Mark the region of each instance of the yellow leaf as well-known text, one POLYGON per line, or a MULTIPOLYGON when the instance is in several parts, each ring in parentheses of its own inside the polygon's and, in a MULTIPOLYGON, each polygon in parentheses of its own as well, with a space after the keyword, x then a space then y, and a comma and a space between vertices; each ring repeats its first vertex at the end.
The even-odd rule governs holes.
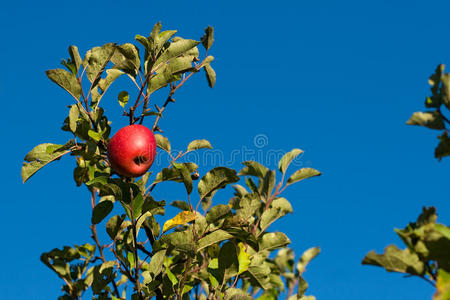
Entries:
POLYGON ((182 211, 173 218, 165 222, 163 228, 163 233, 179 225, 182 225, 194 220, 198 217, 197 216, 194 212, 188 211, 182 211))

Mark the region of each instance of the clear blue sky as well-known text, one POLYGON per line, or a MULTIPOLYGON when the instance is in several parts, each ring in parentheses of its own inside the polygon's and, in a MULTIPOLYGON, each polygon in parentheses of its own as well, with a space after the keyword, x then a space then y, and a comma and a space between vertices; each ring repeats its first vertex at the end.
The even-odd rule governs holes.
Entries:
MULTIPOLYGON (((292 201, 295 212, 280 222, 277 229, 287 232, 296 254, 312 246, 320 246, 323 252, 308 268, 306 277, 310 285, 309 293, 322 300, 430 299, 434 290, 425 282, 414 278, 406 279, 378 268, 359 265, 363 257, 371 249, 381 251, 390 243, 401 244, 392 229, 415 219, 424 205, 436 205, 441 222, 450 224, 450 206, 448 188, 450 158, 438 163, 433 156, 438 132, 404 125, 410 114, 423 108, 424 97, 428 94, 427 78, 438 63, 450 63, 450 3, 445 1, 187 1, 26 1, 3 1, 0 7, 1 59, 0 85, 2 142, 1 153, 2 217, 0 223, 4 237, 1 243, 0 295, 2 299, 56 299, 62 282, 38 260, 41 253, 64 245, 89 241, 90 204, 85 188, 76 188, 72 180, 73 160, 64 159, 43 170, 23 186, 19 176, 24 155, 36 145, 43 142, 63 143, 71 137, 59 130, 72 98, 46 78, 44 70, 59 67, 59 61, 67 56, 67 47, 74 43, 82 51, 107 42, 129 42, 137 34, 148 35, 154 23, 161 20, 165 29, 178 29, 182 37, 199 38, 208 24, 216 28, 216 42, 210 53, 216 57, 217 86, 209 90, 202 73, 191 81, 176 95, 177 103, 168 107, 162 126, 175 149, 182 149, 193 139, 206 138, 228 158, 235 149, 253 149, 255 153, 300 148, 306 151, 300 163, 322 170, 324 176, 306 181, 287 190, 284 196, 292 201), (266 138, 264 147, 256 148, 253 138, 260 135, 266 138)), ((127 121, 118 116, 119 109, 115 96, 120 89, 114 89, 104 102, 107 112, 113 116, 113 132, 127 121)), ((182 198, 182 191, 167 185, 158 190, 159 196, 169 201, 182 198)), ((225 201, 228 194, 224 192, 216 197, 225 201)), ((232 162, 231 167, 240 168, 239 162, 232 162)))

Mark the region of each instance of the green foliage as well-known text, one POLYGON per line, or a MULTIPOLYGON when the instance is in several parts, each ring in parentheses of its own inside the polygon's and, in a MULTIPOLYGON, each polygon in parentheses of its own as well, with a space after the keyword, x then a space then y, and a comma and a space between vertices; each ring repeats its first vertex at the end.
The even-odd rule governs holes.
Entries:
POLYGON ((303 151, 294 149, 283 156, 278 165, 281 177, 277 182, 277 170, 270 170, 256 161, 247 161, 239 172, 225 167, 218 166, 200 176, 196 163, 180 161, 188 152, 213 148, 208 140, 198 139, 188 143, 185 152, 173 153, 169 138, 155 133, 158 148, 166 152, 171 161, 167 166, 136 179, 119 176, 111 169, 107 157, 107 146, 111 130, 111 123, 100 106, 100 101, 117 78, 125 74, 138 89, 137 99, 133 101, 129 91, 121 91, 117 98, 130 124, 143 123, 145 118, 153 118, 153 132, 161 131, 157 124, 168 104, 174 102, 173 95, 192 75, 204 68, 209 86, 214 87, 216 76, 211 64, 215 57, 206 54, 201 62, 198 46, 201 42, 207 53, 214 42, 213 27, 208 27, 200 41, 175 37, 175 30, 161 31, 162 27, 158 22, 148 37, 136 35, 137 45, 127 43, 120 45, 110 43, 88 50, 82 60, 76 46, 69 46, 69 58, 61 63, 69 70, 55 69, 47 72, 48 77, 75 98, 63 123, 62 130, 69 132, 72 138, 64 145, 46 143, 37 146, 26 155, 22 170, 22 177, 24 182, 44 166, 66 154, 75 157, 74 180, 77 186, 85 186, 89 192, 92 211, 90 228, 95 246, 89 244, 53 250, 42 255, 41 260, 64 281, 62 299, 78 299, 90 288, 94 299, 222 299, 275 299, 286 293, 290 299, 311 299, 304 295, 308 286, 302 275, 308 262, 319 253, 318 247, 308 250, 299 260, 295 269, 294 252, 287 247, 291 241, 284 233, 268 230, 273 223, 293 211, 291 203, 280 195, 288 185, 321 174, 312 168, 300 169, 285 179, 289 165, 303 151), (169 203, 182 211, 174 215, 168 215, 162 223, 159 217, 165 215, 166 200, 155 199, 152 192, 155 187, 178 183, 184 184, 186 194, 169 203), (168 96, 161 106, 156 105, 154 110, 148 108, 154 92, 168 86, 168 96), (232 185, 236 191, 226 205, 218 200, 219 191, 232 185), (96 227, 103 224, 109 240, 100 242, 96 227), (238 185, 240 181, 247 183, 248 188, 238 185), (109 215, 114 211, 121 210, 119 215, 109 215), (86 76, 87 84, 81 84, 86 76))
POLYGON ((435 157, 439 159, 439 160, 446 156, 450 156, 450 140, 448 137, 448 133, 450 121, 444 114, 443 110, 450 110, 450 74, 444 72, 445 66, 441 64, 436 68, 435 73, 430 76, 428 81, 431 86, 431 96, 425 98, 425 106, 433 110, 422 112, 415 112, 405 124, 421 126, 436 130, 443 130, 442 135, 438 137, 440 141, 435 150, 435 157))
POLYGON ((445 295, 449 295, 450 284, 449 280, 450 264, 448 252, 450 254, 450 228, 442 224, 436 223, 437 217, 435 207, 423 208, 422 214, 418 218, 416 222, 410 223, 403 229, 397 229, 395 230, 406 246, 403 250, 392 244, 386 248, 383 254, 377 254, 373 251, 369 252, 361 263, 365 264, 383 267, 390 272, 397 272, 420 277, 438 287, 436 295, 434 299, 447 299, 445 295))

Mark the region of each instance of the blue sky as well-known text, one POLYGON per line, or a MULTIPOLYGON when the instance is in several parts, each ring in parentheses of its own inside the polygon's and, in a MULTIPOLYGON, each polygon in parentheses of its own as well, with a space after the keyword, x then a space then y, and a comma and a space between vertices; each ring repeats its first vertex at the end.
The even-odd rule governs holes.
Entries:
MULTIPOLYGON (((306 278, 310 285, 308 292, 321 300, 359 299, 430 299, 434 290, 424 281, 386 272, 382 269, 359 265, 365 254, 372 249, 380 251, 390 243, 401 243, 392 230, 416 219, 423 205, 436 205, 440 222, 450 224, 450 206, 447 188, 450 159, 439 162, 432 157, 438 132, 404 125, 411 113, 423 109, 423 101, 428 92, 427 78, 439 63, 450 63, 450 46, 448 14, 450 7, 448 1, 196 1, 135 1, 131 4, 120 1, 20 1, 0 3, 0 21, 2 69, 0 73, 0 97, 4 112, 1 119, 3 145, 0 149, 3 169, 1 174, 3 214, 0 222, 4 236, 0 253, 3 259, 0 280, 1 299, 52 299, 59 295, 60 281, 39 260, 40 253, 65 245, 89 242, 90 203, 85 188, 76 188, 72 180, 73 160, 64 159, 42 170, 25 185, 21 183, 20 172, 23 156, 36 145, 43 142, 63 143, 71 137, 59 130, 72 98, 46 78, 44 70, 59 67, 60 59, 68 57, 67 46, 74 44, 84 51, 107 42, 131 42, 136 34, 148 35, 155 22, 162 21, 164 29, 177 29, 182 37, 199 39, 207 25, 215 26, 216 41, 210 53, 216 57, 213 65, 217 73, 217 83, 215 89, 208 89, 203 73, 198 75, 176 94, 177 103, 168 107, 165 117, 160 124, 175 149, 183 149, 192 139, 205 138, 228 159, 233 152, 249 149, 266 156, 271 151, 287 151, 298 147, 305 151, 297 166, 311 166, 323 172, 323 176, 300 183, 286 190, 285 197, 293 202, 294 214, 279 222, 277 229, 287 233, 297 254, 312 246, 321 246, 322 252, 308 268, 306 278), (263 148, 255 146, 255 137, 263 138, 263 148)), ((113 132, 126 124, 115 99, 123 80, 102 102, 113 121, 113 132)), ((183 197, 182 190, 167 185, 154 192, 168 201, 183 197)), ((225 191, 216 197, 225 203, 230 191, 225 191)), ((239 161, 233 160, 229 166, 240 169, 239 161)), ((201 166, 204 171, 212 166, 201 166)))

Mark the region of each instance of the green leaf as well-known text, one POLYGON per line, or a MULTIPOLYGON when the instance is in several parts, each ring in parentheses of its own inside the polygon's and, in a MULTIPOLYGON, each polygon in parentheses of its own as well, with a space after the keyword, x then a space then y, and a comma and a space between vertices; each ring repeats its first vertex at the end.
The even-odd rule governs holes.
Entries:
POLYGON ((112 57, 116 49, 116 45, 112 43, 108 43, 100 47, 95 47, 89 50, 86 54, 84 59, 83 64, 86 68, 86 74, 88 79, 92 84, 92 86, 96 86, 106 66, 112 57))
POLYGON ((210 26, 209 26, 205 29, 205 33, 204 35, 201 39, 201 41, 206 50, 209 50, 212 45, 214 41, 214 28, 210 26))
POLYGON ((291 242, 289 238, 283 233, 279 232, 275 232, 273 233, 265 233, 259 241, 259 251, 270 250, 270 251, 276 249, 281 248, 287 246, 291 242))
POLYGON ((238 259, 236 245, 230 241, 223 244, 220 250, 218 260, 219 270, 222 274, 221 281, 226 280, 238 274, 239 267, 239 263, 238 259))
POLYGON ((373 251, 369 252, 363 259, 362 264, 378 266, 385 268, 389 272, 394 272, 407 273, 415 275, 420 275, 424 273, 425 269, 424 263, 420 260, 419 256, 408 249, 402 250, 398 249, 396 245, 391 245, 386 248, 384 254, 377 254, 373 251))
POLYGON ((115 215, 107 222, 106 226, 106 230, 111 239, 114 240, 118 234, 122 229, 122 224, 125 219, 125 215, 120 215, 122 216, 116 215, 115 215))
POLYGON ((260 286, 264 289, 269 289, 270 287, 270 279, 269 275, 271 274, 271 270, 270 267, 265 261, 264 257, 258 254, 255 254, 248 269, 248 271, 260 286))
POLYGON ((173 167, 178 171, 183 183, 184 183, 186 190, 188 194, 192 194, 191 193, 193 189, 193 185, 191 175, 191 173, 188 167, 184 164, 172 163, 173 167))
POLYGON ((163 233, 164 233, 173 228, 179 225, 183 225, 196 219, 197 216, 195 212, 187 211, 183 211, 179 213, 175 216, 175 217, 165 222, 163 228, 163 233))
POLYGON ((300 259, 297 265, 297 270, 301 276, 305 271, 306 269, 306 267, 312 259, 314 259, 320 252, 321 251, 319 247, 314 247, 305 251, 300 258, 300 259))
POLYGON ((299 283, 298 284, 297 294, 298 296, 303 298, 303 296, 306 291, 308 287, 308 283, 306 281, 302 276, 298 276, 299 283))
POLYGON ((151 259, 149 265, 148 270, 152 276, 152 278, 154 278, 161 273, 163 269, 163 265, 164 259, 166 256, 166 249, 162 249, 154 254, 151 259))
POLYGON ((74 64, 76 68, 76 72, 77 74, 80 69, 80 67, 82 63, 82 60, 79 53, 77 46, 71 45, 68 50, 72 61, 74 64))
POLYGON ((314 169, 310 168, 304 168, 300 169, 295 172, 288 178, 286 186, 305 179, 316 176, 320 176, 321 174, 320 172, 314 169))
POLYGON ((89 137, 91 137, 95 142, 99 142, 102 138, 102 134, 94 131, 90 129, 88 132, 89 137))
POLYGON ((261 190, 261 195, 263 198, 264 199, 269 199, 272 194, 273 189, 275 185, 275 179, 276 181, 275 174, 275 170, 272 170, 267 172, 265 178, 264 176, 263 184, 261 190))
POLYGON ((450 139, 448 136, 447 132, 444 132, 440 137, 439 135, 440 142, 436 148, 435 151, 435 157, 441 160, 443 157, 450 156, 450 139))
POLYGON ((231 214, 231 209, 228 205, 220 204, 210 209, 212 210, 210 210, 206 215, 206 220, 208 224, 210 224, 216 222, 216 221, 225 217, 231 214))
POLYGON ((170 83, 175 81, 179 79, 179 76, 177 76, 173 74, 167 69, 163 69, 157 74, 153 76, 149 83, 147 87, 147 94, 149 95, 158 90, 166 86, 170 83))
POLYGON ((255 176, 264 179, 264 178, 269 170, 269 169, 259 163, 255 161, 248 161, 241 163, 245 165, 243 169, 242 168, 238 174, 238 175, 249 176, 255 176))
POLYGON ((118 95, 118 99, 120 106, 123 106, 121 107, 125 108, 125 105, 128 103, 129 99, 129 95, 127 91, 121 91, 118 95))
POLYGON ((450 299, 450 273, 445 271, 441 269, 438 269, 438 277, 436 283, 436 292, 434 296, 433 300, 445 300, 450 299))
POLYGON ((100 202, 94 207, 91 220, 92 224, 97 224, 99 223, 112 211, 113 207, 113 202, 108 200, 107 200, 100 202))
POLYGON ((178 208, 185 211, 189 211, 190 209, 189 205, 186 201, 180 200, 175 200, 170 203, 170 205, 178 208))
POLYGON ((118 45, 111 59, 111 62, 114 63, 114 68, 122 71, 128 74, 133 77, 136 77, 138 73, 140 65, 140 61, 139 50, 136 46, 130 43, 126 43, 119 46, 118 45))
MULTIPOLYGON (((170 168, 165 168, 160 172, 158 173, 154 182, 156 183, 164 181, 171 181, 182 182, 182 179, 179 171, 174 168, 168 169, 170 168)), ((196 172, 198 168, 198 166, 194 163, 181 163, 186 166, 190 173, 196 172)))
POLYGON ((197 251, 199 251, 209 246, 220 242, 229 239, 233 237, 232 235, 227 232, 223 230, 219 229, 209 234, 202 238, 198 241, 198 246, 197 251))
POLYGON ((72 95, 75 99, 79 99, 81 95, 81 86, 79 82, 77 80, 75 75, 65 70, 61 69, 53 69, 51 70, 47 70, 46 73, 49 79, 64 89, 72 95))
POLYGON ((213 68, 208 64, 209 65, 206 65, 202 68, 205 70, 206 78, 208 82, 209 87, 213 88, 216 82, 216 74, 213 68))
POLYGON ((427 128, 440 130, 445 128, 444 120, 443 120, 442 116, 439 112, 435 111, 427 111, 425 112, 415 112, 406 123, 406 124, 411 125, 417 125, 427 127, 427 128))
POLYGON ((69 125, 70 129, 74 134, 76 131, 77 127, 77 123, 79 116, 80 113, 77 105, 75 104, 71 106, 69 113, 69 125))
POLYGON ((213 169, 204 175, 201 179, 198 185, 198 191, 201 199, 202 199, 214 192, 216 190, 224 187, 228 184, 237 182, 240 178, 236 175, 236 171, 223 167, 218 167, 213 169))
POLYGON ((270 208, 264 211, 262 215, 261 216, 260 226, 261 230, 261 234, 275 221, 280 218, 287 214, 292 212, 292 207, 290 203, 284 198, 276 198, 272 203, 270 208))
POLYGON ((253 300, 253 298, 244 291, 240 289, 236 288, 227 288, 225 292, 225 296, 224 300, 253 300))
POLYGON ((186 39, 182 39, 180 38, 170 44, 170 45, 160 56, 156 61, 154 65, 156 69, 162 66, 160 65, 167 62, 170 60, 179 56, 193 48, 197 46, 200 42, 193 40, 186 39))
POLYGON ((158 147, 163 150, 169 153, 171 152, 171 145, 168 139, 168 138, 165 137, 159 134, 156 134, 154 135, 156 140, 157 146, 158 147))
POLYGON ((209 64, 213 61, 214 61, 215 58, 212 56, 210 55, 206 57, 202 62, 200 66, 200 67, 204 67, 204 66, 209 64))
POLYGON ((25 157, 21 172, 22 179, 24 183, 33 175, 43 167, 52 161, 60 159, 60 157, 72 151, 67 149, 62 145, 48 143, 44 143, 37 146, 30 151, 25 157), (47 148, 57 149, 49 153, 47 152, 47 148), (60 151, 56 151, 56 150, 61 149, 60 151))
POLYGON ((284 155, 283 156, 280 160, 278 164, 278 167, 281 173, 285 173, 288 167, 292 161, 293 160, 299 155, 303 153, 304 152, 300 149, 294 149, 284 155))
POLYGON ((238 245, 239 251, 238 255, 238 259, 239 265, 238 274, 242 274, 243 272, 247 271, 250 264, 251 263, 250 254, 247 253, 245 249, 246 248, 242 242, 241 241, 238 245))
POLYGON ((210 142, 204 139, 200 140, 195 140, 189 143, 188 147, 187 148, 187 152, 196 150, 201 149, 206 149, 204 148, 212 149, 210 142))
POLYGON ((101 91, 102 91, 102 95, 106 92, 110 85, 120 76, 124 74, 124 72, 120 70, 114 69, 110 69, 106 70, 106 72, 107 75, 106 78, 101 78, 98 85, 101 91))
POLYGON ((161 241, 169 244, 173 248, 182 252, 187 253, 191 255, 194 255, 194 245, 193 234, 192 230, 188 230, 186 231, 177 231, 161 237, 161 241))

